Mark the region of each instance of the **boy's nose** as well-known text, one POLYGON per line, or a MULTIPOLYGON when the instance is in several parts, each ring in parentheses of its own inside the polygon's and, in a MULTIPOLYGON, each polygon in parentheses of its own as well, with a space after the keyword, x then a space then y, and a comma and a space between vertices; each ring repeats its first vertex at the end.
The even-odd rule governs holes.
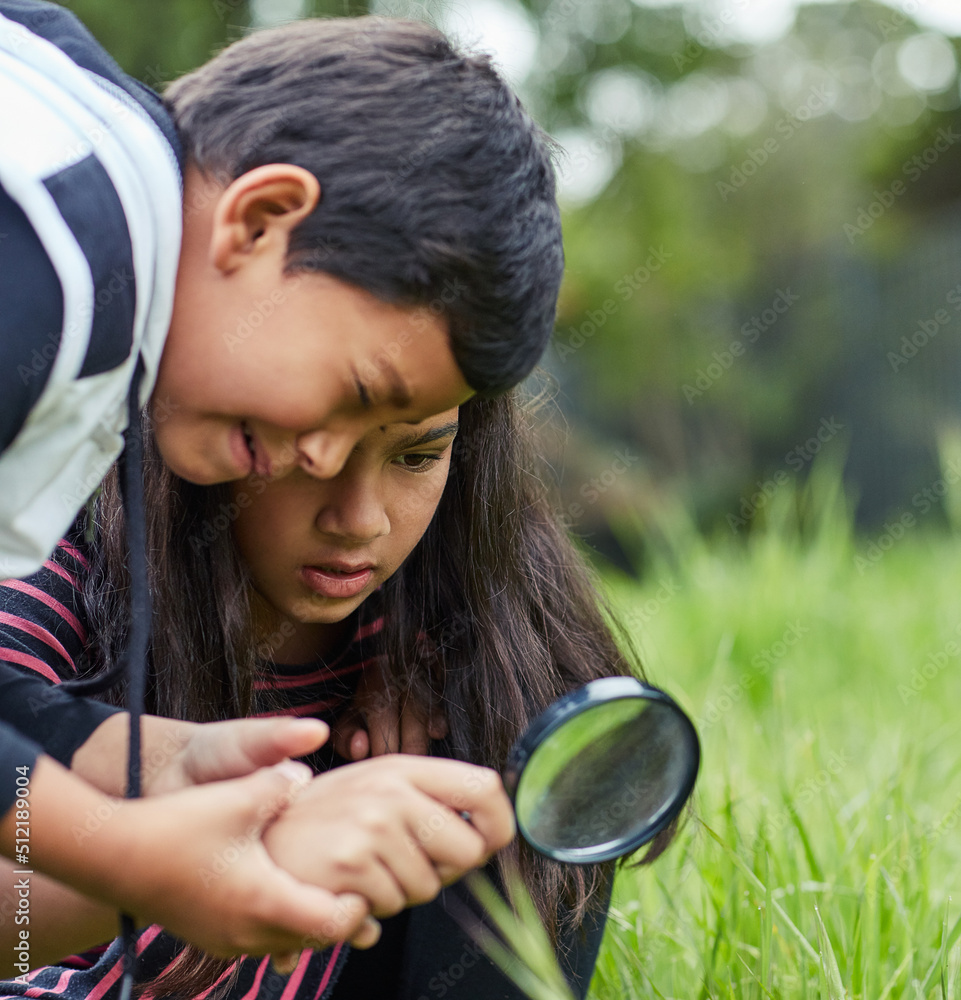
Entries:
POLYGON ((357 436, 345 431, 319 430, 300 435, 296 440, 297 461, 300 467, 311 476, 320 479, 331 479, 340 473, 358 440, 357 436))

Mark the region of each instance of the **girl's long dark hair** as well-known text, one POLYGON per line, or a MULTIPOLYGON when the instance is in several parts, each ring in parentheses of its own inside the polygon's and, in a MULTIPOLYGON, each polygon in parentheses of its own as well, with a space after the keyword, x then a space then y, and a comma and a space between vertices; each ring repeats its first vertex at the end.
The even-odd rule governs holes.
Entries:
MULTIPOLYGON (((565 692, 599 677, 638 672, 625 655, 626 637, 616 638, 588 567, 554 511, 536 457, 529 417, 514 391, 495 399, 473 399, 462 406, 446 489, 425 536, 399 570, 383 585, 376 613, 385 615, 381 638, 389 677, 384 696, 401 704, 408 698, 441 702, 450 728, 437 753, 501 769, 514 741, 534 716, 565 692)), ((250 714, 253 672, 269 650, 255 647, 250 633, 247 576, 232 540, 230 524, 237 510, 226 487, 196 487, 171 474, 148 446, 146 497, 154 612, 148 711, 201 722, 250 714)), ((498 856, 503 873, 518 869, 554 942, 581 924, 593 903, 602 906, 612 867, 559 865, 536 853, 519 839, 498 856)), ((120 512, 115 480, 108 479, 97 505, 94 562, 86 597, 99 668, 107 669, 122 646, 127 584, 120 512)), ((188 995, 209 985, 226 966, 188 947, 169 974, 150 986, 152 993, 188 995)), ((643 861, 654 860, 674 835, 671 827, 650 844, 643 861)))

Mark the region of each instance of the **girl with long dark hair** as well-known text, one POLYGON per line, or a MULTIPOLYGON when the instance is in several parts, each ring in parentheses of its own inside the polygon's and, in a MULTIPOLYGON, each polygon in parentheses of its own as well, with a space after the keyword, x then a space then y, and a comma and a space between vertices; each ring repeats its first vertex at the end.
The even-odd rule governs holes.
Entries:
MULTIPOLYGON (((491 400, 477 399, 415 426, 390 425, 365 437, 335 480, 320 481, 298 472, 274 483, 256 477, 223 487, 198 487, 174 476, 153 453, 147 464, 146 485, 154 617, 148 711, 177 718, 202 721, 272 713, 317 716, 332 724, 338 736, 310 761, 319 770, 386 749, 414 749, 501 769, 512 743, 530 720, 561 694, 598 677, 633 672, 611 630, 590 573, 551 506, 535 457, 528 415, 513 393, 491 400)), ((469 920, 470 900, 454 885, 433 902, 384 920, 382 941, 371 951, 305 952, 290 980, 275 977, 266 961, 250 959, 231 964, 186 947, 151 928, 140 937, 143 988, 149 996, 197 996, 214 983, 238 998, 251 992, 303 997, 417 997, 455 986, 449 970, 459 968, 455 997, 520 996, 481 953, 459 921, 469 920)), ((551 935, 576 994, 585 995, 602 933, 613 866, 575 867, 548 861, 517 840, 490 865, 495 879, 519 870, 551 935)), ((80 609, 91 637, 84 654, 86 671, 106 671, 125 642, 127 580, 122 522, 115 481, 108 480, 97 504, 80 609)), ((82 997, 99 987, 118 959, 116 942, 104 952, 75 958, 67 996, 82 997)), ((31 977, 31 997, 56 986, 65 966, 55 966, 31 977)), ((303 863, 318 884, 337 882, 326 855, 303 863)), ((343 796, 363 775, 363 761, 337 772, 343 796)), ((317 837, 337 835, 336 800, 317 837)), ((648 860, 667 845, 669 830, 648 849, 648 860)))

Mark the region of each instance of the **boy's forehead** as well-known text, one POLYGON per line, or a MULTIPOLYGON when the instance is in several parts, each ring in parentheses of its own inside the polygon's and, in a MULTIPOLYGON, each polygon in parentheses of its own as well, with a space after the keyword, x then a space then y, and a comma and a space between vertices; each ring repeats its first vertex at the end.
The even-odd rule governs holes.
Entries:
POLYGON ((404 380, 393 364, 389 363, 383 366, 383 376, 387 382, 388 396, 388 402, 393 406, 401 410, 410 408, 414 402, 411 392, 404 380))

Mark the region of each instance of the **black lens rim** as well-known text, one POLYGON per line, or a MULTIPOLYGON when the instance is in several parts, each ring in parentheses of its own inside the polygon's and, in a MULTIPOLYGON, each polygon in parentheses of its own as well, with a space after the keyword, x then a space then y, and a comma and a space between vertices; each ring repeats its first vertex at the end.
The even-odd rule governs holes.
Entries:
POLYGON ((650 841, 673 821, 686 803, 695 785, 700 765, 700 742, 695 728, 690 718, 671 697, 661 690, 633 677, 617 676, 597 679, 564 695, 533 720, 512 748, 502 773, 502 780, 516 812, 516 795, 524 769, 534 752, 541 743, 569 720, 601 704, 626 699, 638 699, 665 704, 675 711, 688 737, 692 751, 689 756, 687 772, 675 795, 658 815, 658 819, 631 835, 591 848, 556 848, 537 842, 523 825, 521 817, 517 816, 518 830, 535 849, 554 860, 575 864, 595 864, 621 857, 631 853, 650 841))

